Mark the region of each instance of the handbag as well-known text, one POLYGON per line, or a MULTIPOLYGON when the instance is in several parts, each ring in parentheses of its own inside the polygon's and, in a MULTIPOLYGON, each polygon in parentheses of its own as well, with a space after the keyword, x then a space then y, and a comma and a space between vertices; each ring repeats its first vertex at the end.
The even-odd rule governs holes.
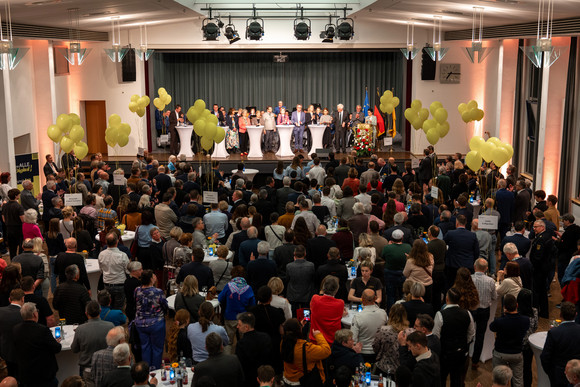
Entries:
POLYGON ((323 386, 323 383, 317 365, 314 366, 311 371, 308 371, 307 366, 306 355, 306 351, 305 347, 306 345, 306 341, 302 347, 302 353, 303 357, 302 361, 303 371, 304 375, 299 379, 301 386, 308 387, 319 387, 323 386))

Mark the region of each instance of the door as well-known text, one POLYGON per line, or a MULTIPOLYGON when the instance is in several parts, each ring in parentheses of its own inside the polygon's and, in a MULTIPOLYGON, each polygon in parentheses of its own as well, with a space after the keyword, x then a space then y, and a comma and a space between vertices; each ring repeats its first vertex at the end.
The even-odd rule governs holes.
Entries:
POLYGON ((87 144, 89 149, 89 153, 97 153, 108 154, 108 148, 105 139, 105 131, 107 127, 106 108, 106 102, 104 101, 85 101, 86 128, 87 144))

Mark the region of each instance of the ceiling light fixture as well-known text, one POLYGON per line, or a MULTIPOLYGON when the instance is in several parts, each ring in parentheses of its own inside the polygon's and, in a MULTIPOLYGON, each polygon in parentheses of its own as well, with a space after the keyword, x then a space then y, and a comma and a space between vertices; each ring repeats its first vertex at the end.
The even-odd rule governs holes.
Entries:
POLYGON ((489 54, 493 49, 492 47, 483 47, 483 43, 482 39, 483 33, 483 17, 484 7, 473 7, 472 24, 472 38, 471 47, 466 47, 465 49, 468 57, 471 63, 475 63, 475 57, 477 53, 477 63, 482 63, 483 61, 489 54), (478 31, 476 37, 476 30, 478 31))
POLYGON ((146 61, 150 58, 154 51, 153 49, 148 49, 147 23, 143 25, 140 25, 140 44, 138 49, 135 49, 136 56, 142 61, 146 61))
POLYGON ((256 16, 256 10, 254 7, 253 12, 253 17, 246 20, 246 39, 251 40, 261 40, 264 35, 264 23, 263 19, 256 16))
POLYGON ((332 16, 329 16, 329 23, 325 25, 324 29, 325 30, 320 32, 320 39, 321 37, 323 43, 333 43, 335 35, 336 35, 336 25, 332 23, 332 16))
POLYGON ((351 40, 354 36, 354 19, 346 17, 346 8, 344 8, 344 17, 337 19, 337 37, 341 40, 351 40))
POLYGON ((554 0, 539 0, 537 36, 536 39, 536 44, 531 46, 520 47, 532 63, 538 68, 545 67, 549 67, 561 56, 561 48, 552 45, 553 2, 554 0))
POLYGON ((433 61, 441 61, 444 57, 449 49, 449 48, 442 47, 441 42, 441 36, 442 16, 434 16, 433 25, 433 47, 425 47, 424 49, 429 55, 433 61))
MULTIPOLYGON (((0 70, 8 69, 11 70, 17 67, 18 64, 28 51, 30 48, 22 48, 14 47, 13 42, 11 18, 11 11, 10 2, 9 0, 5 2, 5 17, 7 30, 5 36, 1 27, 0 30, 0 70)), ((0 14, 0 26, 1 24, 1 12, 0 14)))
POLYGON ((223 24, 219 19, 214 19, 212 16, 212 10, 210 7, 209 14, 209 18, 205 18, 202 22, 203 39, 207 41, 215 41, 219 39, 220 33, 220 29, 223 24))
POLYGON ((225 32, 224 34, 229 41, 230 45, 240 40, 241 39, 238 32, 235 27, 231 22, 231 14, 228 19, 228 23, 225 27, 225 32))
POLYGON ((311 23, 310 19, 303 17, 303 8, 300 8, 300 18, 294 19, 294 35, 297 40, 308 40, 311 35, 311 23))
POLYGON ((400 49, 406 59, 409 60, 409 59, 413 60, 416 56, 420 49, 415 47, 414 42, 414 34, 415 22, 407 22, 407 30, 406 47, 401 49, 400 49))
POLYGON ((112 48, 108 49, 103 49, 112 62, 121 62, 127 53, 130 48, 121 48, 120 39, 121 41, 120 32, 120 26, 119 17, 111 17, 112 29, 112 48))
POLYGON ((58 48, 59 51, 71 65, 81 65, 89 54, 92 49, 88 48, 82 48, 80 41, 80 32, 79 27, 80 23, 79 10, 78 8, 70 8, 67 10, 69 18, 69 48, 58 48))

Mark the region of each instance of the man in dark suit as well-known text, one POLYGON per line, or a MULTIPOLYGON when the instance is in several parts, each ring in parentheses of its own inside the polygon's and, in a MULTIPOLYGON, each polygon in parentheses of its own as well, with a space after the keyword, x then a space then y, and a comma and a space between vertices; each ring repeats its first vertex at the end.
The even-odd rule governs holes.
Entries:
POLYGON ((325 263, 328 252, 331 247, 336 247, 336 243, 332 240, 327 237, 327 231, 325 225, 321 224, 317 228, 315 237, 307 241, 306 245, 307 253, 307 260, 314 263, 316 270, 320 266, 325 263))
POLYGON ((268 196, 268 191, 262 187, 259 192, 258 197, 258 201, 254 205, 258 213, 262 215, 262 224, 265 226, 271 224, 270 215, 275 211, 273 203, 268 196))
POLYGON ((14 326, 13 331, 14 340, 18 345, 14 347, 15 358, 19 365, 19 381, 22 386, 36 385, 49 386, 57 386, 58 382, 56 378, 58 367, 55 354, 61 351, 60 339, 55 339, 49 328, 38 323, 38 312, 36 306, 32 303, 25 303, 20 310, 21 316, 24 321, 14 326))
POLYGON ((517 246, 513 243, 506 243, 502 249, 502 253, 506 256, 506 259, 510 262, 515 262, 519 265, 520 277, 522 282, 522 286, 527 289, 531 291, 532 289, 533 270, 533 266, 529 259, 524 257, 519 254, 517 246))
POLYGON ((507 256, 503 252, 504 248, 507 243, 513 243, 517 248, 519 255, 523 257, 529 252, 531 245, 532 241, 524 236, 525 231, 525 224, 521 221, 517 221, 514 226, 515 232, 513 235, 504 237, 502 240, 500 248, 502 252, 500 267, 503 270, 507 262, 507 256))
POLYGON ((21 308, 24 303, 24 292, 20 289, 15 289, 10 292, 10 305, 0 308, 0 355, 6 362, 8 369, 8 375, 15 377, 18 377, 18 364, 16 360, 14 348, 15 344, 12 332, 15 325, 23 321, 20 312, 21 308))
POLYGON ((335 126, 335 145, 334 143, 335 151, 338 152, 345 153, 347 145, 347 124, 349 120, 349 113, 344 110, 344 105, 338 103, 337 109, 333 114, 332 118, 335 126))
POLYGON ((46 158, 46 162, 43 168, 43 171, 46 178, 48 175, 52 175, 56 177, 56 176, 58 172, 58 168, 56 164, 54 162, 53 156, 50 154, 48 154, 44 157, 46 158))
POLYGON ((192 385, 197 385, 198 381, 204 376, 208 376, 212 378, 217 386, 239 387, 244 385, 244 372, 237 356, 233 355, 227 355, 223 353, 223 343, 219 334, 215 333, 210 333, 206 338, 206 349, 209 356, 207 360, 199 363, 195 366, 195 372, 193 378, 192 385))
POLYGON ((296 111, 292 112, 291 121, 294 126, 293 133, 295 148, 295 152, 299 152, 303 150, 303 136, 305 127, 305 123, 306 119, 305 114, 302 110, 302 105, 298 104, 296 107, 296 111))
POLYGON ((549 330, 543 350, 540 357, 543 368, 548 375, 552 386, 568 386, 569 384, 564 371, 567 362, 572 359, 580 359, 580 325, 574 322, 576 314, 575 305, 569 302, 563 302, 560 309, 562 322, 560 325, 549 330))
POLYGON ((498 190, 495 197, 497 210, 500 214, 500 217, 498 225, 498 230, 500 235, 500 239, 504 240, 503 239, 509 228, 512 221, 512 217, 515 205, 515 200, 514 196, 512 192, 507 190, 507 181, 501 178, 498 182, 498 190))
POLYGON ((232 242, 230 250, 234 252, 234 265, 239 265, 239 250, 241 243, 249 239, 247 231, 251 224, 248 218, 242 218, 240 223, 241 231, 238 233, 233 235, 232 242))
POLYGON ((55 180, 48 180, 46 186, 46 188, 42 194, 42 199, 44 211, 43 216, 43 220, 45 223, 45 228, 47 228, 48 223, 51 219, 47 216, 49 211, 53 206, 52 199, 58 196, 56 192, 56 184, 55 180))
POLYGON ((269 280, 277 275, 277 268, 276 264, 273 260, 269 259, 268 254, 270 250, 270 246, 268 242, 264 241, 259 241, 257 247, 258 254, 247 263, 247 282, 252 288, 255 294, 260 287, 267 285, 269 280))
POLYGON ((338 278, 339 282, 339 288, 334 298, 341 299, 346 302, 348 289, 347 288, 348 273, 345 265, 340 260, 340 250, 336 247, 330 247, 327 254, 328 259, 325 264, 321 265, 316 272, 316 276, 317 288, 319 288, 322 281, 327 275, 332 275, 338 278))
POLYGON ((348 173, 350 169, 350 166, 346 164, 348 161, 346 157, 342 157, 340 161, 340 165, 334 169, 334 176, 337 185, 342 186, 344 180, 348 177, 348 173))
POLYGON ((428 184, 433 175, 432 164, 432 159, 430 155, 429 149, 425 148, 424 151, 424 158, 420 161, 419 168, 419 177, 418 175, 419 184, 428 184))
POLYGON ((269 353, 270 355, 271 341, 270 336, 263 332, 259 332, 254 329, 256 321, 255 317, 252 313, 244 312, 237 316, 238 321, 237 326, 238 332, 243 335, 241 339, 237 343, 235 352, 241 365, 244 370, 245 381, 244 386, 248 387, 252 387, 256 385, 257 370, 259 366, 270 364, 269 353))
POLYGON ((126 343, 120 343, 113 350, 113 358, 117 368, 105 374, 101 380, 100 387, 108 387, 133 386, 134 382, 131 373, 131 353, 129 345, 126 343))
POLYGON ((294 260, 294 251, 296 246, 293 242, 294 238, 294 234, 293 230, 289 229, 284 232, 284 240, 282 245, 275 248, 273 255, 273 259, 276 263, 277 267, 278 276, 285 280, 286 272, 286 265, 294 260))
POLYGON ((479 245, 476 234, 466 230, 467 218, 463 215, 458 215, 456 221, 456 230, 451 230, 444 236, 444 240, 448 247, 445 262, 445 273, 448 289, 454 284, 457 271, 460 267, 465 267, 473 271, 473 265, 479 254, 479 245))
POLYGON ((395 225, 389 228, 383 233, 383 237, 389 241, 393 241, 392 235, 393 231, 397 230, 401 230, 403 233, 403 237, 402 241, 412 246, 415 238, 414 237, 411 230, 403 225, 405 218, 405 212, 399 212, 394 215, 393 219, 395 224, 395 225))
POLYGON ((162 198, 164 193, 172 186, 171 178, 166 174, 166 170, 164 166, 159 166, 157 170, 159 172, 158 173, 153 180, 158 192, 159 192, 158 197, 162 198))
POLYGON ((543 220, 536 220, 533 225, 536 235, 532 243, 530 253, 530 260, 533 266, 533 292, 534 306, 539 307, 539 316, 545 318, 549 318, 549 306, 548 302, 549 276, 550 269, 554 266, 552 257, 557 254, 552 238, 552 234, 547 231, 543 220))
POLYGON ((514 215, 513 222, 522 221, 526 219, 526 212, 529 211, 530 203, 530 195, 526 188, 525 182, 522 180, 518 180, 515 185, 516 191, 514 206, 514 215))
POLYGON ((277 211, 280 214, 286 214, 285 208, 289 195, 297 192, 290 187, 291 182, 291 178, 286 175, 283 179, 283 187, 276 191, 277 211))
POLYGON ((175 110, 170 113, 169 118, 169 132, 171 136, 170 145, 170 154, 177 155, 179 151, 179 137, 176 129, 175 128, 178 124, 184 122, 181 112, 181 105, 177 104, 175 110))

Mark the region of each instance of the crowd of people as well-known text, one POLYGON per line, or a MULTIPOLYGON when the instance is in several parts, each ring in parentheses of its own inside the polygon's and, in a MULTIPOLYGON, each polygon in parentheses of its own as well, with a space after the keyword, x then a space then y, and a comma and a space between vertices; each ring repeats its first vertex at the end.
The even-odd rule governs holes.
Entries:
POLYGON ((554 387, 580 381, 580 344, 580 326, 577 322, 580 228, 571 214, 559 215, 556 196, 532 190, 510 164, 505 177, 492 163, 475 172, 463 166, 460 153, 439 161, 432 148, 427 148, 418 168, 373 156, 368 160, 344 158, 323 163, 314 153, 308 162, 297 155, 286 169, 281 161, 262 187, 254 186, 241 164, 230 179, 215 160, 202 174, 182 157, 171 156, 165 166, 147 154, 137 156, 128 179, 122 170, 111 170, 100 154, 93 155, 88 175, 75 166, 69 169, 52 168, 50 154, 44 169, 47 182, 38 198, 33 196, 31 181, 22 182, 23 190, 11 187, 9 175, 0 175, 4 237, 10 254, 10 264, 0 258, 0 355, 8 367, 4 384, 58 386, 56 355, 62 347, 49 329, 61 319, 77 326, 71 350, 79 353, 79 374, 62 385, 129 386, 151 382, 148 371, 181 360, 194 367, 193 386, 248 386, 280 384, 291 386, 347 386, 365 372, 391 377, 400 386, 457 386, 463 386, 469 365, 478 370, 487 329, 496 334, 492 360, 494 385, 532 386, 532 353, 528 337, 537 330, 539 318, 548 318, 550 287, 554 278, 560 282, 564 299, 560 306, 561 320, 549 332, 540 360, 554 387), (91 288, 84 260, 96 259, 103 275, 97 289, 91 288), (63 193, 82 193, 84 206, 63 206, 63 193), (219 200, 208 205, 201 202, 202 191, 216 190, 219 200), (131 246, 123 244, 121 230, 135 232, 131 246), (474 341, 471 361, 467 351, 474 341))
MULTIPOLYGON (((226 129, 225 137, 226 149, 231 153, 239 153, 243 156, 247 156, 249 148, 249 136, 247 132, 247 126, 263 126, 264 151, 269 152, 274 152, 279 141, 276 125, 293 125, 292 139, 294 153, 304 152, 303 144, 304 132, 311 125, 325 125, 323 140, 323 148, 333 148, 338 152, 345 153, 348 143, 348 133, 362 123, 369 124, 376 136, 377 119, 371 108, 365 113, 360 105, 356 106, 353 113, 349 113, 342 104, 337 105, 335 110, 331 113, 329 109, 311 104, 304 112, 302 104, 297 105, 292 109, 287 109, 282 100, 275 107, 267 106, 265 110, 260 110, 255 107, 237 108, 231 108, 226 111, 225 107, 214 104, 210 113, 217 117, 219 125, 226 129)), ((156 128, 159 137, 165 129, 170 135, 170 151, 173 155, 179 152, 179 137, 175 126, 191 124, 183 113, 181 105, 176 105, 175 109, 163 112, 156 110, 156 128)), ((192 141, 197 153, 198 141, 192 141)))

